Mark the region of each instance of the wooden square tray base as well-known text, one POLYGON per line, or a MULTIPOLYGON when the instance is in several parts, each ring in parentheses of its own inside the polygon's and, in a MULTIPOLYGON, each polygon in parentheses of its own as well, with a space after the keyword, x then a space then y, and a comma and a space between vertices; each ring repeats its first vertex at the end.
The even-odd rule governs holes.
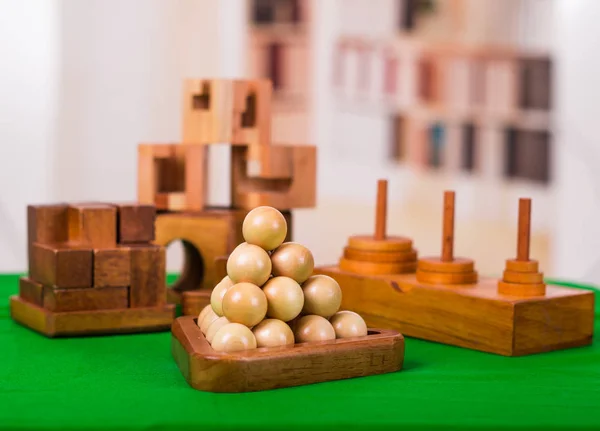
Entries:
POLYGON ((175 306, 170 304, 158 307, 146 308, 136 308, 67 312, 52 312, 23 300, 17 296, 10 296, 10 310, 12 319, 24 326, 49 337, 57 337, 127 333, 154 332, 168 330, 175 317, 175 306))
POLYGON ((368 336, 322 342, 297 344, 291 347, 262 348, 232 353, 223 353, 214 351, 201 332, 193 316, 178 317, 173 323, 171 349, 174 358, 187 382, 195 389, 212 392, 249 392, 296 386, 342 379, 394 372, 402 368, 404 356, 404 338, 400 333, 390 330, 370 329, 368 336))
POLYGON ((356 274, 340 270, 337 266, 315 268, 315 273, 328 275, 337 280, 342 289, 342 309, 352 310, 360 314, 369 326, 394 329, 408 336, 508 356, 519 356, 592 344, 594 317, 594 292, 584 290, 548 285, 545 296, 527 297, 504 296, 497 293, 497 279, 481 279, 477 284, 448 286, 424 284, 417 281, 415 274, 373 276, 356 274))

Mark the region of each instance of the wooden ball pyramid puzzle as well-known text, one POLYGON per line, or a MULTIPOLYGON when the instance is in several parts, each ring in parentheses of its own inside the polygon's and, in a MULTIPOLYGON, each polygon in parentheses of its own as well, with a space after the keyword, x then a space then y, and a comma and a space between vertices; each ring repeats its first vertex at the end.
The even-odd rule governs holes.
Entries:
POLYGON ((367 329, 366 323, 356 312, 340 311, 342 295, 340 286, 333 278, 323 275, 313 275, 314 261, 311 251, 296 242, 283 242, 287 234, 287 224, 282 214, 276 208, 261 206, 249 212, 243 223, 243 234, 245 241, 237 246, 227 260, 227 275, 212 290, 210 302, 196 317, 180 317, 173 324, 172 352, 183 374, 191 386, 200 390, 219 392, 242 392, 278 388, 397 371, 402 368, 404 356, 404 338, 400 333, 389 330, 367 329))
POLYGON ((380 181, 376 210, 376 234, 351 237, 339 265, 314 268, 316 273, 328 275, 338 281, 342 290, 342 307, 360 313, 368 325, 399 330, 406 336, 414 337, 507 356, 518 356, 592 344, 594 317, 594 293, 589 291, 545 284, 537 261, 530 259, 529 253, 531 200, 520 199, 516 259, 508 259, 502 279, 479 277, 472 259, 454 256, 454 226, 455 192, 447 191, 444 196, 442 248, 441 256, 417 258, 410 239, 386 235, 385 228, 387 204, 386 181, 380 181))

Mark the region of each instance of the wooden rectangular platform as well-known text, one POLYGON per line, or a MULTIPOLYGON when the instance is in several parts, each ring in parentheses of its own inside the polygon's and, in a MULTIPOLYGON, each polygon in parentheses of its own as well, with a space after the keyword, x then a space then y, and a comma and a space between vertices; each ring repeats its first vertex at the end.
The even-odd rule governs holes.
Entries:
POLYGON ((51 312, 43 308, 25 301, 17 296, 11 296, 10 301, 11 318, 20 324, 50 337, 128 333, 151 332, 155 331, 168 330, 175 316, 175 306, 167 304, 158 307, 79 311, 71 312, 51 312))
POLYGON ((497 280, 489 278, 482 279, 476 284, 447 286, 418 283, 415 274, 384 276, 366 276, 343 271, 336 266, 315 268, 315 273, 328 275, 337 280, 342 289, 342 308, 357 312, 364 318, 368 326, 395 329, 408 336, 508 356, 518 356, 592 344, 594 313, 594 293, 584 290, 548 285, 545 296, 522 298, 497 294, 497 280))
POLYGON ((399 332, 388 330, 370 329, 368 336, 322 342, 297 344, 291 347, 261 348, 233 353, 222 353, 213 350, 197 325, 195 317, 190 316, 178 317, 173 323, 171 349, 174 358, 187 382, 195 389, 212 392, 249 392, 295 386, 393 372, 402 369, 404 357, 404 338, 399 332))

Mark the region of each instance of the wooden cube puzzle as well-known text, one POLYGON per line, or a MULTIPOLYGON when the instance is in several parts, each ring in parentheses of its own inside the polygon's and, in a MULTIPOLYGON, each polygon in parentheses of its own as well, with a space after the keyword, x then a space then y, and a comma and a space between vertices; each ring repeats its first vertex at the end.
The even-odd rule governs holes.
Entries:
POLYGON ((140 144, 138 148, 138 202, 154 205, 160 213, 157 218, 155 243, 164 246, 178 240, 182 242, 185 254, 182 276, 168 292, 168 302, 179 303, 184 299, 183 310, 195 310, 206 301, 204 288, 213 288, 219 280, 215 259, 228 255, 241 241, 241 228, 243 220, 249 210, 262 205, 275 207, 284 213, 288 221, 288 240, 291 240, 292 226, 290 209, 313 207, 316 203, 316 147, 307 145, 271 144, 271 109, 272 87, 270 80, 223 80, 190 79, 185 81, 183 95, 183 129, 181 143, 157 144, 140 144), (207 205, 208 174, 207 163, 210 144, 229 144, 231 167, 230 208, 213 209, 207 205))
POLYGON ((174 317, 174 306, 166 304, 165 261, 165 248, 153 244, 156 209, 153 205, 84 203, 80 204, 30 205, 27 212, 28 224, 29 276, 20 278, 19 295, 10 298, 11 317, 17 322, 49 337, 153 331, 168 329, 174 317))

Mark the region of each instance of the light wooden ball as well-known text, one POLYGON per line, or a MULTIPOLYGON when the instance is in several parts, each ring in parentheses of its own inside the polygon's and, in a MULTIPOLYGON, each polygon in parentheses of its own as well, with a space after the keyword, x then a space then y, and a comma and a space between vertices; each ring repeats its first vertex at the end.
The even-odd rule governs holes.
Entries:
POLYGON ((271 274, 272 266, 269 254, 264 250, 258 246, 246 243, 242 243, 236 247, 227 260, 227 273, 230 279, 235 283, 246 282, 261 286, 268 280, 271 274))
POLYGON ((209 326, 220 317, 213 311, 211 307, 206 313, 201 322, 198 323, 202 333, 205 334, 209 326))
POLYGON ((313 314, 328 318, 335 314, 339 309, 341 305, 342 295, 341 288, 335 279, 326 275, 315 275, 310 277, 303 283, 302 288, 304 295, 304 304, 302 314, 313 314))
POLYGON ((295 341, 294 335, 292 329, 283 321, 276 319, 265 319, 253 328, 252 331, 255 336, 257 344, 257 347, 272 347, 289 345, 293 345, 295 341))
POLYGON ((232 287, 234 284, 228 276, 225 276, 217 285, 212 291, 210 300, 213 311, 219 316, 223 316, 222 307, 222 301, 223 297, 228 289, 232 287))
POLYGON ((224 316, 232 323, 238 323, 246 326, 251 327, 257 324, 265 318, 267 310, 267 299, 263 291, 256 285, 244 282, 238 283, 228 289, 223 298, 222 304, 224 316))
POLYGON ((280 246, 285 240, 287 233, 287 223, 282 213, 273 207, 265 206, 260 206, 249 212, 243 221, 242 230, 243 237, 246 242, 260 247, 267 251, 273 250, 280 246))
POLYGON ((211 311, 212 309, 212 308, 210 304, 208 304, 202 309, 198 316, 197 320, 197 324, 200 328, 202 321, 210 309, 211 311))
POLYGON ((205 335, 206 340, 211 344, 214 337, 214 336, 219 329, 227 324, 232 323, 225 317, 220 317, 212 323, 208 328, 205 335))
POLYGON ((292 320, 299 315, 303 308, 304 302, 304 295, 301 286, 294 280, 288 277, 279 276, 271 278, 262 288, 267 300, 268 305, 267 312, 268 317, 281 320, 285 322, 292 320))
POLYGON ((249 328, 243 325, 236 323, 230 323, 223 326, 214 334, 211 346, 215 351, 224 352, 233 352, 245 350, 254 349, 257 347, 255 336, 249 328))
POLYGON ((334 329, 337 338, 345 338, 365 336, 368 334, 368 331, 366 323, 360 315, 351 311, 339 311, 330 318, 330 322, 334 329))
POLYGON ((333 340, 336 338, 334 328, 328 320, 320 316, 313 315, 302 316, 295 324, 294 335, 297 343, 311 342, 333 340))
POLYGON ((272 270, 274 276, 284 276, 289 277, 301 284, 310 277, 314 268, 314 259, 310 250, 304 246, 300 244, 292 242, 288 242, 283 244, 271 254, 272 270))

